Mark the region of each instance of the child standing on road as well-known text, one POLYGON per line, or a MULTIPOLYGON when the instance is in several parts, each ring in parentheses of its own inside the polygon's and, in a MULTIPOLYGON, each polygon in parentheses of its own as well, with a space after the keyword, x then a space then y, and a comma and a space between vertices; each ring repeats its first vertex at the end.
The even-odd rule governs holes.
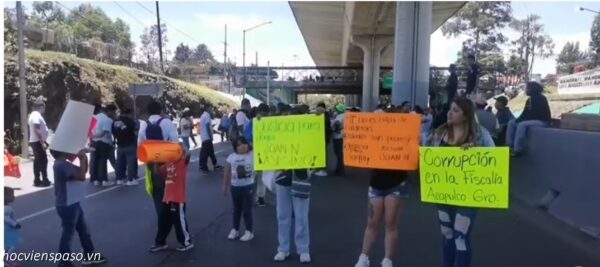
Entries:
POLYGON ((241 136, 234 140, 235 148, 234 153, 230 154, 227 159, 227 164, 225 169, 222 189, 225 196, 230 190, 233 203, 233 228, 228 235, 228 239, 233 240, 239 236, 240 222, 243 214, 245 225, 245 233, 239 240, 245 242, 254 239, 252 224, 252 212, 254 189, 254 182, 255 176, 253 162, 253 154, 251 146, 244 137, 241 136))
POLYGON ((175 226, 176 236, 181 245, 176 249, 182 252, 192 249, 195 245, 191 242, 191 238, 188 229, 188 225, 185 213, 186 207, 185 203, 186 195, 186 183, 187 169, 190 159, 189 153, 185 157, 175 162, 163 164, 159 169, 159 175, 165 179, 165 186, 163 199, 159 214, 158 229, 155 241, 155 245, 150 248, 150 252, 157 252, 168 248, 166 241, 172 226, 175 226))
MULTIPOLYGON (((14 252, 16 246, 20 243, 21 239, 19 234, 19 230, 21 226, 15 218, 13 209, 8 205, 15 200, 14 189, 9 187, 4 187, 4 247, 6 252, 9 253, 14 252)), ((15 266, 13 262, 9 262, 5 261, 5 266, 15 266)))

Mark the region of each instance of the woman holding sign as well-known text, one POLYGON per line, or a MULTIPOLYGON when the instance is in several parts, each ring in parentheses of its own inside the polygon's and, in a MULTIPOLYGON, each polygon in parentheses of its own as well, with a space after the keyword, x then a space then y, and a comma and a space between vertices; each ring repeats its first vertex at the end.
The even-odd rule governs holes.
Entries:
MULTIPOLYGON (((494 143, 488 131, 478 125, 475 119, 475 115, 474 104, 468 98, 458 98, 453 101, 447 114, 447 123, 442 125, 429 135, 424 146, 449 147, 493 147, 494 143)), ((443 267, 454 267, 456 262, 458 267, 466 267, 470 266, 471 257, 470 236, 477 209, 471 208, 448 205, 438 205, 438 215, 443 237, 443 267)))
MULTIPOLYGON (((385 223, 385 257, 381 263, 381 267, 392 267, 392 255, 396 248, 398 232, 397 228, 400 216, 400 212, 404 202, 408 195, 406 184, 407 173, 405 171, 393 170, 373 169, 370 178, 368 194, 369 199, 368 208, 368 220, 363 239, 362 252, 355 266, 356 267, 368 267, 370 264, 368 256, 371 249, 377 237, 379 226, 383 220, 385 223)), ((389 113, 408 113, 396 108, 392 108, 385 111, 389 113)), ((375 113, 382 113, 383 111, 375 111, 375 113)))

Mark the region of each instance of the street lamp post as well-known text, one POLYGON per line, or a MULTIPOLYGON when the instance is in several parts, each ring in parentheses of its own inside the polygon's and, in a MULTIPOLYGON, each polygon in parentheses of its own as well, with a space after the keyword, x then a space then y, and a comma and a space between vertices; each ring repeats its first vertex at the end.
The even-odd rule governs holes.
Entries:
POLYGON ((586 11, 598 14, 600 14, 600 11, 590 9, 582 7, 578 7, 577 10, 580 11, 586 11))
POLYGON ((243 96, 244 98, 246 93, 247 75, 247 70, 245 62, 246 54, 245 42, 246 32, 248 32, 252 30, 268 24, 271 24, 272 22, 273 21, 269 21, 257 25, 247 29, 243 30, 243 67, 244 73, 243 77, 244 87, 243 92, 243 96))

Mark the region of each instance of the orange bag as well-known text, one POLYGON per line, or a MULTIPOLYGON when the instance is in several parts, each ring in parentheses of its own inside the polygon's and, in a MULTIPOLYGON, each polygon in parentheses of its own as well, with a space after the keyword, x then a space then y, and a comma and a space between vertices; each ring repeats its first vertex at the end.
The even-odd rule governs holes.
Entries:
POLYGON ((9 152, 5 151, 4 156, 4 177, 8 176, 18 178, 22 177, 21 176, 21 175, 19 167, 19 158, 15 157, 11 154, 9 152))
POLYGON ((146 163, 163 163, 174 162, 180 159, 183 153, 183 149, 181 145, 177 143, 162 141, 148 140, 141 143, 138 148, 137 155, 139 161, 146 163))

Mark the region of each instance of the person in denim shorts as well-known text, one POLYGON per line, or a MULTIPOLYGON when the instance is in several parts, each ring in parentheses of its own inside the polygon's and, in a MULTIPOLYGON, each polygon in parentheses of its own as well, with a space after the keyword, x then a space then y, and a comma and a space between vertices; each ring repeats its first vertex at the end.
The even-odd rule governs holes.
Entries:
POLYGON ((408 198, 408 193, 406 181, 407 176, 407 172, 395 170, 382 170, 376 169, 371 172, 370 184, 368 192, 369 199, 368 218, 368 222, 364 233, 362 251, 358 261, 355 266, 358 267, 365 267, 369 266, 369 260, 368 256, 372 246, 377 236, 379 226, 384 219, 385 224, 385 257, 381 263, 381 267, 392 267, 392 263, 391 259, 397 243, 397 227, 399 220, 401 208, 404 204, 404 199, 408 198))

